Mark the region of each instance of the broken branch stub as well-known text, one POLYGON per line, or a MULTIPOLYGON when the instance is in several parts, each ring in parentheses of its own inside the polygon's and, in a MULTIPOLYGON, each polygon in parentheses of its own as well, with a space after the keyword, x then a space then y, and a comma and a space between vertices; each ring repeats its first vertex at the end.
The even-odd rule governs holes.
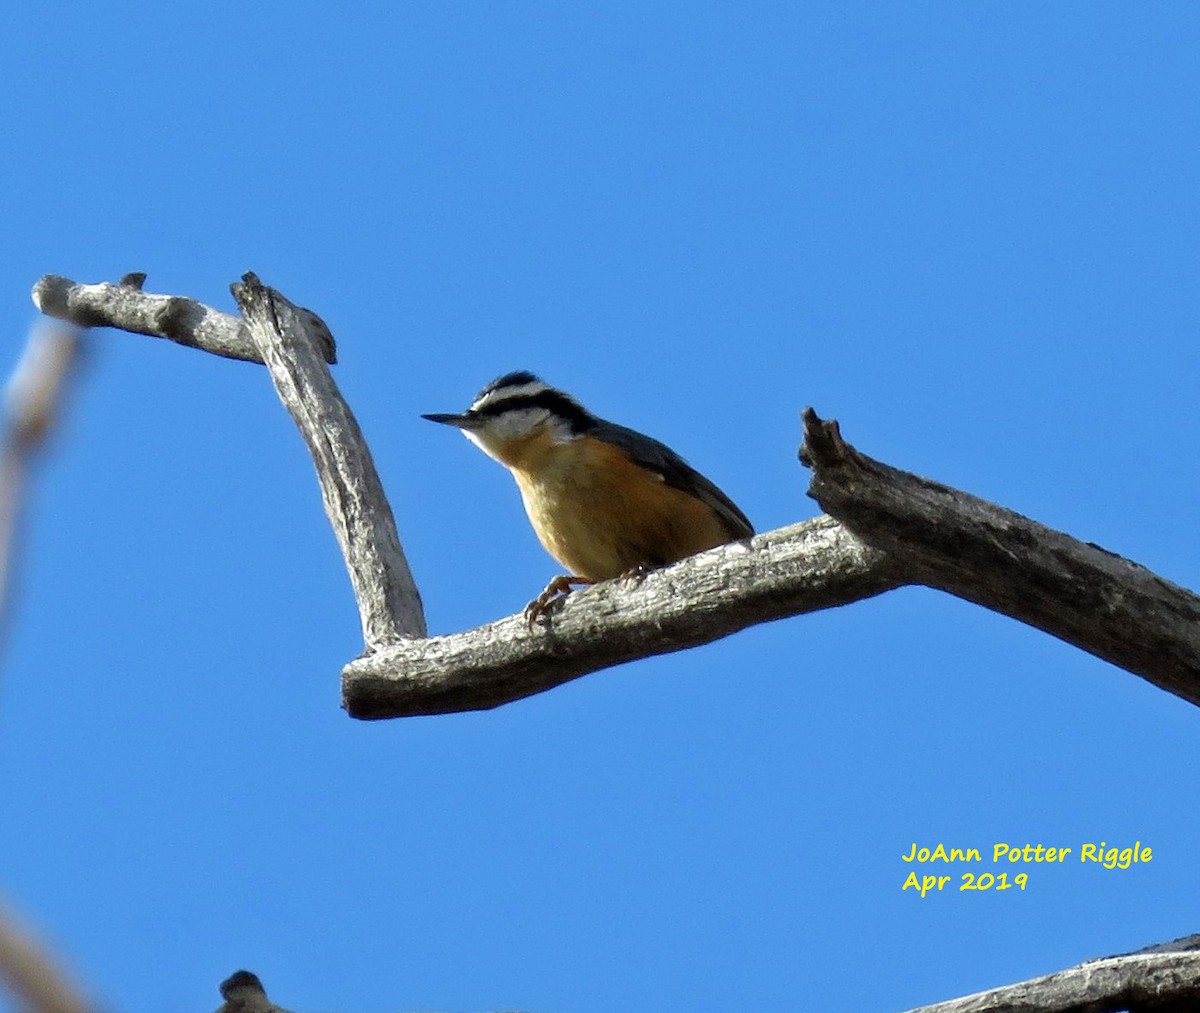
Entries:
POLYGON ((845 442, 835 421, 823 421, 809 408, 804 413, 805 440, 800 457, 813 471, 809 493, 824 509, 869 544, 887 553, 910 581, 936 588, 1027 623, 1127 670, 1194 704, 1200 704, 1200 598, 1140 565, 969 494, 872 460, 845 442))

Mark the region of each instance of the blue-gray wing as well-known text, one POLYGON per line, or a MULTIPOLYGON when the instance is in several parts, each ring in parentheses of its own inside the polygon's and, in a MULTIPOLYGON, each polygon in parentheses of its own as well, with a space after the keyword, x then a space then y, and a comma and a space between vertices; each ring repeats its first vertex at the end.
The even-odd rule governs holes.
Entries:
POLYGON ((598 419, 596 427, 588 431, 588 435, 622 448, 636 464, 661 476, 668 485, 693 495, 711 507, 724 524, 732 540, 746 538, 754 533, 752 524, 732 500, 714 484, 663 443, 623 426, 598 419))

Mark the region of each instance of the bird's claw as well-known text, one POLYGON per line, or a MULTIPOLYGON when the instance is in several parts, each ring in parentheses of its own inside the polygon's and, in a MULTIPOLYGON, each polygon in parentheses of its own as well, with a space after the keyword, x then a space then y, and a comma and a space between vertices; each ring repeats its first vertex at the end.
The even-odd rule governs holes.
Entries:
POLYGON ((568 595, 576 585, 588 585, 595 582, 591 579, 570 575, 560 575, 553 578, 539 596, 532 600, 525 608, 523 614, 529 629, 533 628, 538 619, 549 612, 551 608, 568 595))

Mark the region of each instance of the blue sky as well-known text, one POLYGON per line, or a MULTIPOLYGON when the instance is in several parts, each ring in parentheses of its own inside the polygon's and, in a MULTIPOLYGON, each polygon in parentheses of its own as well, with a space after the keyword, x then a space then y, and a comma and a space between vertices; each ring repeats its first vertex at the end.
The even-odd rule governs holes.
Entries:
MULTIPOLYGON (((416 3, 302 11, 269 2, 253 5, 55 5, 10 11, 0 46, 5 224, 0 250, 0 318, 11 363, 33 318, 27 290, 46 271, 95 282, 145 270, 149 288, 232 307, 226 286, 248 268, 327 319, 342 349, 336 376, 371 442, 435 633, 459 630, 518 610, 557 568, 536 543, 502 469, 419 413, 458 410, 495 374, 529 367, 605 416, 662 438, 723 486, 763 531, 816 514, 795 456, 801 408, 812 405, 867 454, 984 496, 1137 560, 1184 586, 1199 586, 1197 439, 1200 13, 1193 4, 416 3)), ((1200 831, 1193 809, 1200 712, 1029 627, 919 588, 748 631, 716 644, 603 672, 491 713, 358 724, 339 711, 339 668, 362 649, 356 612, 304 450, 261 369, 115 331, 103 333, 33 503, 21 598, 0 685, 0 892, 32 919, 109 1008, 145 1013, 215 1007, 217 982, 239 966, 259 972, 276 1000, 297 1010, 897 1010, 1197 931, 1200 831), (1026 890, 917 897, 900 890, 913 841, 990 848, 996 841, 1068 846, 1097 841, 1152 846, 1153 862, 1128 870, 1032 867, 1026 890)))

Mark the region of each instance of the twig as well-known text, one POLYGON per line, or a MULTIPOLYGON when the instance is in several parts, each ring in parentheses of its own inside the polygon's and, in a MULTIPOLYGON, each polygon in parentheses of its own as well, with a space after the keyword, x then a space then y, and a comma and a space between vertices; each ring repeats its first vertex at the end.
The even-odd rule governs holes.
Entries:
POLYGON ((822 507, 865 541, 892 556, 908 580, 937 588, 1027 623, 1140 676, 1181 698, 1200 705, 1200 597, 1111 552, 1068 536, 987 501, 872 460, 843 441, 836 421, 824 422, 809 408, 804 414, 806 441, 801 457, 815 469, 809 492, 822 507))
POLYGON ((231 287, 262 360, 266 363, 277 392, 301 432, 313 458, 327 514, 341 547, 358 603, 366 645, 369 650, 427 633, 421 600, 402 549, 391 510, 360 428, 320 357, 321 334, 314 331, 310 319, 277 292, 264 286, 254 274, 245 274, 242 282, 231 287))

